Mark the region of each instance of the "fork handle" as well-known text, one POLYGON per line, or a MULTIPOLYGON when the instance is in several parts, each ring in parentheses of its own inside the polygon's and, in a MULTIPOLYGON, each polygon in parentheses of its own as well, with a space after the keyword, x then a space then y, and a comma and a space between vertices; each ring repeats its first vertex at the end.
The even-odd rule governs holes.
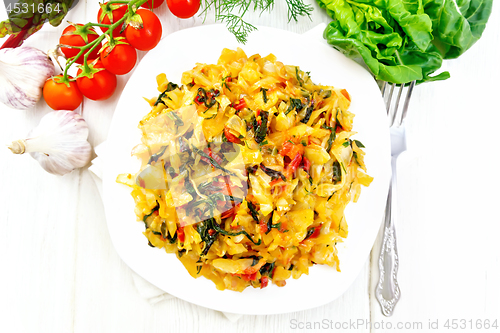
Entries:
POLYGON ((397 187, 396 166, 397 156, 392 156, 392 177, 387 200, 386 213, 384 223, 383 241, 379 258, 379 270, 380 276, 378 284, 375 291, 376 297, 381 305, 382 311, 385 316, 391 316, 395 306, 400 298, 400 291, 397 279, 397 274, 399 263, 399 258, 397 249, 395 228, 394 224, 395 214, 397 206, 397 187))

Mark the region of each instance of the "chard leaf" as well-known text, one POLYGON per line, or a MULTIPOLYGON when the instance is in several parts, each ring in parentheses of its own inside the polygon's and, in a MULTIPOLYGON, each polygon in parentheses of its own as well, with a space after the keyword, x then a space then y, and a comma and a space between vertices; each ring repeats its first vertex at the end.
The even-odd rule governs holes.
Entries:
POLYGON ((265 111, 261 111, 263 112, 260 112, 261 123, 259 125, 256 120, 254 120, 255 134, 255 140, 258 144, 259 143, 263 142, 267 134, 268 114, 269 113, 265 111))
POLYGON ((202 250, 202 255, 207 255, 208 252, 210 248, 213 244, 217 238, 219 233, 213 227, 213 219, 208 219, 197 224, 197 231, 199 234, 202 240, 205 244, 203 251, 202 250))
POLYGON ((361 148, 365 148, 365 146, 358 140, 352 140, 356 143, 357 147, 361 148))
POLYGON ((230 171, 223 167, 215 160, 203 151, 199 149, 193 145, 192 147, 193 151, 202 156, 208 159, 210 163, 213 167, 221 170, 222 171, 223 171, 229 175, 233 175, 234 177, 234 173, 230 172, 230 171))
POLYGON ((154 106, 159 105, 157 104, 161 103, 165 105, 165 103, 163 100, 164 97, 166 97, 166 93, 176 89, 178 88, 178 85, 172 82, 169 82, 165 91, 162 92, 158 97, 154 104, 154 106))
POLYGON ((259 223, 259 214, 256 209, 255 205, 250 201, 247 201, 247 205, 250 211, 252 217, 256 223, 259 223))
POLYGON ((451 59, 456 58, 462 54, 472 46, 481 36, 491 13, 493 0, 423 0, 425 11, 432 19, 433 26, 434 42, 444 56, 444 59, 451 59))
POLYGON ((404 84, 415 80, 419 83, 446 79, 450 77, 448 72, 433 75, 441 66, 443 59, 456 58, 468 49, 481 37, 492 9, 492 0, 326 0, 316 0, 333 19, 324 32, 324 37, 327 42, 350 58, 363 62, 377 79, 399 84, 404 84))
POLYGON ((152 164, 150 163, 154 162, 156 163, 161 156, 163 156, 166 150, 167 146, 163 146, 161 150, 157 153, 152 155, 148 161, 148 164, 152 164))
POLYGON ((262 164, 260 164, 260 168, 268 175, 274 180, 275 179, 281 178, 284 181, 286 181, 286 177, 280 172, 267 167, 262 164))

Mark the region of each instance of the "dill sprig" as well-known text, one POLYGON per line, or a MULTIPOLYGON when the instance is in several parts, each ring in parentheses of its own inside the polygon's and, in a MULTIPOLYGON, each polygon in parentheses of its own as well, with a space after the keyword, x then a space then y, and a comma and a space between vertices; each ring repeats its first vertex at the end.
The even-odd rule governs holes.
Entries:
POLYGON ((232 33, 240 43, 245 44, 247 41, 248 34, 253 31, 258 29, 250 23, 244 21, 242 17, 237 15, 231 14, 222 14, 217 16, 216 15, 216 20, 221 22, 225 22, 227 27, 228 31, 232 33))
POLYGON ((289 23, 292 19, 297 22, 300 15, 301 16, 306 16, 306 15, 310 18, 311 13, 313 9, 314 8, 310 5, 306 5, 302 0, 286 0, 288 8, 288 21, 289 23))
MULTIPOLYGON (((228 31, 232 33, 241 44, 246 43, 248 35, 253 31, 257 30, 257 28, 243 19, 244 15, 250 10, 262 13, 266 11, 271 11, 274 6, 275 0, 205 0, 203 8, 200 15, 207 16, 208 10, 213 9, 215 14, 215 20, 226 24, 228 31)), ((288 23, 292 20, 297 21, 300 16, 306 16, 310 18, 313 6, 304 4, 303 0, 286 0, 288 9, 288 23)))
POLYGON ((235 11, 242 16, 253 6, 253 11, 260 11, 261 13, 267 10, 271 10, 274 4, 274 0, 229 0, 223 1, 225 0, 218 0, 214 1, 212 0, 208 0, 217 3, 216 11, 218 11, 218 14, 231 13, 235 11))

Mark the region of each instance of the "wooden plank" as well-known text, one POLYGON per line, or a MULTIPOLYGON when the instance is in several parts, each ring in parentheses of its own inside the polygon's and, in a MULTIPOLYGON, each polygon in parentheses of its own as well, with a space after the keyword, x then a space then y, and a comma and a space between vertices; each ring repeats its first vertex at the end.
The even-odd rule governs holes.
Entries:
MULTIPOLYGON (((80 170, 61 177, 51 175, 44 171, 34 159, 27 155, 14 157, 7 149, 1 148, 0 178, 0 208, 3 213, 0 225, 0 242, 1 246, 0 263, 4 269, 0 279, 2 287, 2 298, 0 319, 2 331, 23 332, 71 332, 73 326, 75 271, 77 213, 79 209, 80 170)), ((16 139, 24 138, 31 128, 37 126, 41 117, 50 111, 42 100, 33 109, 26 111, 12 110, 2 106, 2 122, 0 122, 0 141, 6 143, 16 139)), ((43 29, 26 41, 25 45, 32 46, 45 50, 56 45, 63 26, 56 28, 46 25, 43 29)), ((68 19, 76 21, 85 19, 81 11, 76 9, 69 13, 68 19)), ((78 6, 86 6, 83 1, 78 6)))

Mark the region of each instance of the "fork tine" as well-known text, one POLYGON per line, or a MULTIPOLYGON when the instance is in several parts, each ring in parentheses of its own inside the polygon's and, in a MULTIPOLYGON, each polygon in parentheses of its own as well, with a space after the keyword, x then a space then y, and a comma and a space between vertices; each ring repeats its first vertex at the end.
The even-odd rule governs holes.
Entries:
POLYGON ((382 84, 380 88, 381 92, 383 97, 385 97, 385 93, 386 87, 388 83, 387 81, 382 81, 382 84))
POLYGON ((399 89, 395 103, 391 113, 390 116, 391 121, 390 122, 390 126, 393 126, 396 120, 396 118, 398 115, 399 108, 399 104, 401 99, 402 91, 403 93, 404 86, 402 83, 399 88, 399 89))
POLYGON ((400 126, 406 117, 413 89, 416 83, 415 81, 411 81, 409 85, 408 89, 405 95, 404 100, 403 106, 404 107, 400 108, 400 103, 402 102, 403 90, 405 89, 405 85, 400 85, 394 102, 392 98, 397 85, 396 84, 392 84, 389 91, 389 95, 387 98, 387 88, 388 84, 384 84, 381 89, 382 90, 382 94, 386 102, 387 114, 389 118, 389 126, 400 126))
MULTIPOLYGON (((386 105, 388 117, 390 114, 390 110, 391 102, 393 94, 396 84, 392 84, 390 90, 388 98, 387 96, 386 105)), ((384 95, 385 97, 385 94, 384 95)))
POLYGON ((403 109, 400 121, 399 120, 398 126, 400 126, 406 117, 408 110, 409 103, 412 93, 414 87, 416 83, 416 81, 412 81, 409 86, 406 96, 405 102, 403 106, 403 109))

